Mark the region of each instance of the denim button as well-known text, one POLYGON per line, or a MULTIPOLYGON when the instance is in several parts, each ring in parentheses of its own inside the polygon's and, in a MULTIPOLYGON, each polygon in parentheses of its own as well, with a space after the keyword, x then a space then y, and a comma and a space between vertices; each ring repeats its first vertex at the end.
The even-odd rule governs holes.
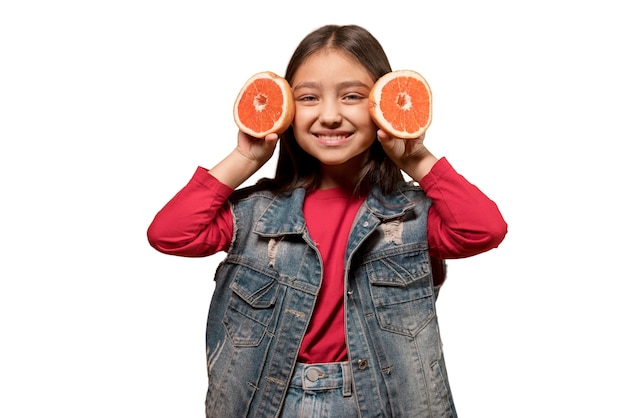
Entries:
POLYGON ((365 359, 362 359, 358 360, 358 369, 360 370, 364 370, 368 365, 368 361, 365 359))
POLYGON ((319 379, 320 375, 319 371, 317 369, 313 368, 309 368, 306 372, 306 378, 311 381, 314 382, 315 382, 319 379))

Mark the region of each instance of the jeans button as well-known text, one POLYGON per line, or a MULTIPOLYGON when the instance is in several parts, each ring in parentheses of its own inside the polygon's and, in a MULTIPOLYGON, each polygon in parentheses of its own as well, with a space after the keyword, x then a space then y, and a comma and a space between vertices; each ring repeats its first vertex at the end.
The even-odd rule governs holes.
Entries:
POLYGON ((314 382, 316 382, 319 378, 319 373, 317 369, 313 368, 309 368, 306 372, 306 377, 309 381, 314 382))
POLYGON ((359 370, 363 370, 368 367, 368 363, 367 359, 362 359, 358 360, 358 368, 359 370))

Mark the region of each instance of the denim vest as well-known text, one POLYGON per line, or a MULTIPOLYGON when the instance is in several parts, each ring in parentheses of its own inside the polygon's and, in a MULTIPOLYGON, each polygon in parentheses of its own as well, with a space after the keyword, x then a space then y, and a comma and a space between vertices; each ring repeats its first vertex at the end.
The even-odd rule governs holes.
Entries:
MULTIPOLYGON (((302 209, 305 191, 299 188, 288 196, 277 196, 270 192, 251 188, 235 192, 231 198, 235 231, 230 250, 216 271, 216 285, 210 307, 206 335, 209 384, 206 402, 207 418, 278 417, 297 358, 297 353, 311 317, 322 277, 321 257, 307 231, 302 209)), ((345 259, 345 318, 346 338, 356 397, 362 417, 455 417, 456 413, 449 388, 435 309, 436 292, 434 288, 427 239, 427 213, 431 202, 419 187, 403 183, 394 194, 383 197, 375 190, 367 198, 357 214, 350 233, 345 259)))

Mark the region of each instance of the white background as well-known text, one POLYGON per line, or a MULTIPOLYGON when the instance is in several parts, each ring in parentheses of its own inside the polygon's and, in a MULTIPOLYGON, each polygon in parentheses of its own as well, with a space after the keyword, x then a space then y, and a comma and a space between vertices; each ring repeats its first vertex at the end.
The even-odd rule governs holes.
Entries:
MULTIPOLYGON (((0 5, 0 276, 0 416, 10 418, 42 416, 85 417, 202 417, 205 390, 204 325, 213 286, 213 272, 222 255, 197 260, 162 255, 149 246, 144 233, 156 212, 188 181, 197 166, 211 167, 235 146, 236 130, 232 117, 232 103, 245 80, 257 71, 271 70, 283 75, 290 54, 304 35, 325 23, 359 24, 370 30, 384 45, 394 69, 417 69, 430 83, 434 97, 433 123, 425 140, 435 155, 448 157, 452 165, 496 201, 509 224, 509 234, 498 250, 449 264, 449 279, 440 296, 438 307, 453 394, 461 417, 611 417, 623 414, 624 364, 624 172, 622 159, 625 113, 624 15, 617 1, 392 1, 240 2, 113 0, 106 1, 11 1, 0 5)), ((258 176, 273 174, 274 160, 258 176)))

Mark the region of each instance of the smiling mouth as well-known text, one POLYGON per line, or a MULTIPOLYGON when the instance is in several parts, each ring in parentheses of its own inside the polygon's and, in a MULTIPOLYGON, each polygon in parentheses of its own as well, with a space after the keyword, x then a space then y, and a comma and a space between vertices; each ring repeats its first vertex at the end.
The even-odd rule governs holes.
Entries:
POLYGON ((319 135, 315 135, 318 142, 325 145, 340 145, 350 140, 353 134, 345 135, 319 135))

